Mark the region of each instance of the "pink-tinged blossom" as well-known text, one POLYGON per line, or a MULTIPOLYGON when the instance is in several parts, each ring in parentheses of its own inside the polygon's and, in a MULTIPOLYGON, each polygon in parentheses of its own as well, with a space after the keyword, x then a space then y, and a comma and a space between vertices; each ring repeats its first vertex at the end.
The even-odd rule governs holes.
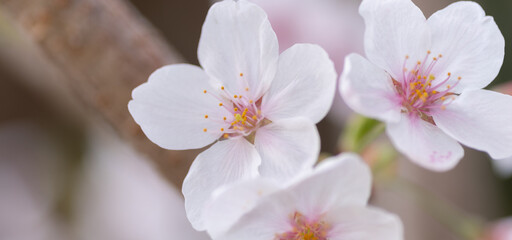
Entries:
POLYGON ((496 222, 496 223, 490 226, 482 240, 512 240, 512 218, 506 218, 496 222))
POLYGON ((430 16, 427 20, 421 11, 409 0, 363 0, 359 10, 366 23, 365 46, 367 59, 357 54, 347 56, 344 72, 341 77, 340 91, 348 105, 361 114, 387 122, 387 133, 396 148, 416 163, 426 168, 437 171, 445 171, 454 167, 463 156, 463 149, 459 143, 489 153, 492 158, 505 158, 512 154, 512 97, 492 91, 483 90, 497 75, 502 64, 504 55, 504 39, 492 17, 486 16, 482 8, 475 2, 456 2, 430 16))
POLYGON ((356 154, 343 154, 323 161, 312 171, 298 175, 295 179, 288 183, 277 184, 267 179, 254 179, 234 184, 215 191, 213 199, 206 209, 205 220, 208 233, 216 240, 294 240, 298 239, 311 240, 368 240, 372 239, 393 240, 399 240, 403 238, 402 224, 399 218, 394 215, 367 205, 371 189, 371 174, 369 168, 356 154))
POLYGON ((279 54, 278 41, 264 11, 256 5, 243 0, 237 1, 227 0, 213 5, 209 11, 202 29, 198 50, 198 57, 201 67, 184 64, 165 66, 155 71, 146 82, 132 92, 133 99, 128 106, 131 114, 149 139, 163 148, 176 150, 200 148, 214 144, 196 157, 183 184, 183 190, 188 218, 196 229, 203 230, 202 209, 213 190, 225 184, 262 175, 283 181, 301 171, 309 169, 315 162, 319 152, 319 138, 315 124, 325 116, 331 106, 335 91, 336 74, 333 63, 322 48, 309 44, 297 44, 279 54))
MULTIPOLYGON (((364 25, 363 20, 357 13, 357 9, 360 1, 356 0, 340 0, 336 1, 330 0, 251 0, 262 7, 266 12, 279 40, 280 49, 285 49, 297 43, 311 43, 318 44, 326 50, 333 61, 338 72, 343 69, 343 63, 346 55, 353 52, 359 53, 363 53, 363 41, 364 25)), ((331 109, 327 117, 331 122, 343 125, 339 120, 344 121, 352 112, 344 103, 340 95, 336 95, 331 109)))

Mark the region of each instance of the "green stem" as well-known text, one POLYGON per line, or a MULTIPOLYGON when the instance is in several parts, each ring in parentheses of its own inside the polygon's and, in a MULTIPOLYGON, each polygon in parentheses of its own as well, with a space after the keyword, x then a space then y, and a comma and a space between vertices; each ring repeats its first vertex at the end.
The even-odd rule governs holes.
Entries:
POLYGON ((362 137, 357 146, 356 145, 354 151, 357 153, 362 153, 366 148, 369 145, 384 132, 386 126, 385 123, 381 122, 373 128, 372 129, 372 130, 362 137))

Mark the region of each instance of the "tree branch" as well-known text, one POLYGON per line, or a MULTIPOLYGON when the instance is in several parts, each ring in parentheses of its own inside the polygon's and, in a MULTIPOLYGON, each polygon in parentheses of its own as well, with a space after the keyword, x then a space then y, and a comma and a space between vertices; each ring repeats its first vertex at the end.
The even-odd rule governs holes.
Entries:
POLYGON ((91 112, 97 113, 114 127, 121 136, 129 141, 140 151, 155 160, 168 179, 179 188, 192 160, 198 151, 171 151, 162 149, 149 141, 135 123, 129 113, 127 107, 133 88, 146 81, 150 73, 161 66, 183 61, 174 49, 170 48, 154 28, 126 1, 117 0, 0 0, 1 7, 27 34, 36 44, 51 63, 64 73, 64 82, 91 112))

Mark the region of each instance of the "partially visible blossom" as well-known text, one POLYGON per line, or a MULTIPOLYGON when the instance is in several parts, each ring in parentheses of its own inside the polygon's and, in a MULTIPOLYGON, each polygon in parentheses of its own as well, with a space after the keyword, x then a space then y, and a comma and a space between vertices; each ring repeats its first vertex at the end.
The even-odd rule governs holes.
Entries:
POLYGON ((426 168, 437 171, 445 171, 453 168, 463 156, 464 152, 459 142, 467 146, 489 153, 492 158, 504 158, 512 155, 512 97, 492 91, 483 90, 497 75, 502 65, 504 54, 504 38, 492 17, 485 16, 483 9, 475 2, 456 2, 430 16, 427 20, 420 10, 409 0, 363 0, 359 10, 366 22, 365 43, 365 51, 369 61, 360 55, 354 54, 348 56, 341 79, 340 90, 343 97, 349 106, 361 114, 387 122, 387 133, 395 147, 416 163, 426 168))
POLYGON ((53 210, 58 196, 58 188, 61 179, 58 172, 60 156, 56 147, 52 144, 52 140, 40 129, 33 125, 26 123, 9 123, 0 126, 0 239, 4 240, 56 240, 65 239, 60 221, 53 210))
POLYGON ((200 240, 210 239, 206 234, 195 231, 186 218, 183 200, 179 193, 159 174, 149 160, 135 152, 132 148, 116 137, 112 131, 99 128, 91 131, 84 164, 84 169, 74 196, 74 226, 75 234, 78 240, 169 240, 173 239, 200 240))
POLYGON ((491 226, 482 240, 512 240, 512 218, 507 218, 499 221, 492 225, 491 226))
MULTIPOLYGON (((493 159, 492 164, 495 172, 500 176, 504 178, 507 178, 512 177, 512 156, 510 156, 510 157, 502 159, 493 159)), ((512 82, 508 82, 497 86, 492 90, 494 90, 501 93, 509 95, 512 95, 512 82)))
MULTIPOLYGON (((359 0, 275 0, 251 0, 255 3, 262 7, 266 12, 279 40, 280 49, 285 49, 297 43, 310 43, 317 44, 324 48, 333 61, 338 72, 342 71, 345 56, 352 52, 363 53, 363 41, 364 25, 363 20, 357 13, 359 0)), ((337 94, 327 118, 334 123, 339 124, 347 118, 352 112, 343 102, 342 98, 337 94)))
POLYGON ((214 199, 206 210, 206 225, 209 233, 213 239, 226 240, 292 240, 301 239, 315 240, 340 239, 363 240, 377 239, 386 240, 398 240, 403 239, 402 223, 397 216, 375 208, 367 206, 371 185, 371 174, 369 168, 357 155, 349 154, 344 154, 336 157, 329 158, 321 162, 317 168, 310 172, 302 174, 288 184, 277 184, 266 179, 255 179, 242 182, 226 187, 215 192, 214 199))
POLYGON ((177 150, 199 148, 214 144, 196 157, 183 184, 183 190, 188 218, 196 229, 204 230, 201 213, 204 205, 213 190, 225 184, 262 175, 282 181, 287 179, 301 171, 309 170, 316 161, 320 148, 318 133, 314 125, 328 113, 335 91, 336 73, 332 62, 322 48, 309 44, 297 44, 279 55, 278 42, 264 11, 256 5, 243 0, 227 0, 213 5, 209 11, 203 27, 198 49, 198 58, 202 68, 186 64, 165 66, 155 71, 147 82, 133 90, 133 98, 128 107, 132 115, 149 139, 164 148, 177 150))

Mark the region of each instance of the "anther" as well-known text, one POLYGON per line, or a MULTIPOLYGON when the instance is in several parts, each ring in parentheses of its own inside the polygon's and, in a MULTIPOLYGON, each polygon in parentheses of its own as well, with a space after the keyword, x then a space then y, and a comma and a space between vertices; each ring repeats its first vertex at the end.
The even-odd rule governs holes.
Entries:
POLYGON ((236 95, 234 95, 234 98, 238 98, 238 96, 236 95))
POLYGON ((451 86, 452 85, 447 85, 446 87, 448 90, 451 86))
POLYGON ((223 117, 223 120, 227 120, 227 118, 225 117, 223 117))
POLYGON ((461 77, 460 76, 456 79, 461 80, 461 77))
POLYGON ((204 118, 207 119, 208 117, 208 115, 205 115, 204 118))
POLYGON ((427 54, 431 54, 431 51, 429 50, 428 49, 427 54))
POLYGON ((234 108, 234 111, 237 112, 238 110, 238 108, 234 108))
POLYGON ((205 90, 202 92, 206 94, 207 92, 207 90, 205 90))
POLYGON ((206 132, 207 132, 207 128, 204 128, 203 131, 206 132))
POLYGON ((223 138, 228 138, 230 136, 227 134, 222 135, 225 137, 223 138))
POLYGON ((441 54, 439 54, 438 57, 441 58, 444 56, 441 54))
POLYGON ((221 90, 224 90, 225 89, 224 86, 221 86, 221 90))
POLYGON ((219 129, 222 131, 224 131, 224 128, 219 129))
POLYGON ((249 103, 252 104, 253 102, 253 100, 250 100, 249 103))
POLYGON ((219 103, 219 106, 223 106, 223 103, 219 103))
POLYGON ((419 61, 418 60, 417 65, 421 65, 421 61, 419 61))
POLYGON ((243 77, 243 73, 240 73, 240 77, 243 77))
POLYGON ((249 91, 249 88, 245 88, 245 91, 249 91))
POLYGON ((405 59, 409 59, 409 55, 407 55, 406 54, 405 59))
POLYGON ((451 76, 451 72, 448 72, 447 75, 450 76, 451 76))
POLYGON ((444 105, 442 105, 441 108, 442 110, 446 110, 446 106, 444 105))

